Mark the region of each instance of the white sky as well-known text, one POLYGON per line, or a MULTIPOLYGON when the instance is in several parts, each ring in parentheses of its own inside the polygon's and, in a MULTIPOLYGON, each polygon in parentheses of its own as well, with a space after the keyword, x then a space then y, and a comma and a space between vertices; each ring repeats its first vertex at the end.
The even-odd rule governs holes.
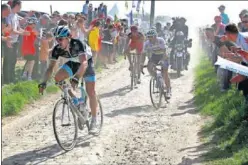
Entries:
MULTIPOLYGON (((238 15, 242 9, 247 8, 248 10, 248 1, 158 1, 156 0, 155 5, 155 15, 160 15, 179 16, 183 16, 187 18, 189 25, 194 25, 196 26, 201 25, 212 24, 214 16, 219 14, 217 7, 222 4, 226 6, 226 13, 230 16, 231 21, 237 23, 239 19, 238 15)), ((85 1, 23 1, 22 10, 31 10, 44 11, 50 13, 50 5, 54 6, 53 7, 53 11, 57 10, 62 13, 69 11, 80 12, 85 1)), ((114 1, 90 1, 94 7, 98 6, 102 2, 108 6, 108 10, 110 10, 114 4, 114 1)), ((124 5, 126 1, 116 1, 120 9, 124 12, 126 11, 124 5)), ((150 9, 150 1, 145 1, 145 11, 149 13, 150 9)), ((129 10, 131 7, 133 1, 129 1, 129 10)))

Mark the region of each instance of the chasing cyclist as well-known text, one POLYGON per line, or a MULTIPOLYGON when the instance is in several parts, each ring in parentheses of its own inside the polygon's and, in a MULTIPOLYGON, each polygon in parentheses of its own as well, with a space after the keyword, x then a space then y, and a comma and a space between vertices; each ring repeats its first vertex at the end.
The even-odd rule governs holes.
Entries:
MULTIPOLYGON (((86 91, 88 95, 89 99, 90 106, 92 114, 92 120, 90 125, 90 129, 89 133, 94 134, 97 130, 96 123, 97 105, 97 101, 95 91, 95 84, 96 80, 93 62, 91 49, 89 47, 86 43, 79 41, 81 40, 71 38, 71 32, 67 26, 57 26, 54 31, 54 36, 58 44, 53 48, 50 61, 50 64, 45 74, 43 82, 39 86, 41 94, 46 87, 46 85, 48 80, 51 76, 54 68, 60 56, 70 60, 64 64, 58 71, 55 76, 55 81, 60 82, 68 78, 71 78, 71 83, 73 90, 78 84, 80 79, 83 77, 86 83, 86 91)), ((75 105, 78 106, 78 101, 77 97, 73 93, 70 88, 69 93, 72 98, 75 105)))
MULTIPOLYGON (((136 51, 138 58, 138 64, 141 64, 142 58, 142 54, 144 41, 145 39, 144 35, 140 32, 138 31, 138 27, 134 25, 132 26, 131 27, 131 31, 128 35, 127 37, 126 44, 125 54, 127 54, 128 60, 130 65, 129 66, 129 71, 133 67, 131 61, 130 51, 135 50, 137 50, 136 51)), ((141 65, 138 69, 139 76, 138 79, 138 83, 140 83, 140 79, 141 65)))
POLYGON ((157 33, 155 29, 152 29, 147 32, 147 36, 148 40, 145 42, 144 47, 144 52, 149 59, 147 69, 148 67, 148 73, 149 71, 150 75, 154 75, 153 64, 159 64, 159 62, 162 62, 162 72, 164 80, 165 83, 167 88, 166 97, 169 99, 171 96, 171 89, 170 80, 168 72, 169 64, 168 57, 166 54, 165 42, 163 38, 159 37, 157 37, 157 33), (148 55, 150 54, 151 56, 148 55))

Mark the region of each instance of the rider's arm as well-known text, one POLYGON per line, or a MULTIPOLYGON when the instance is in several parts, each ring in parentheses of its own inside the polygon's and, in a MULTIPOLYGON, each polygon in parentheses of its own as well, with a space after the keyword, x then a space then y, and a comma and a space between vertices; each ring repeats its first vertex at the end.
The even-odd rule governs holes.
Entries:
POLYGON ((55 46, 53 50, 52 51, 50 62, 48 69, 47 69, 45 74, 44 77, 43 82, 46 83, 48 81, 52 74, 55 66, 56 66, 57 61, 59 57, 58 52, 58 46, 55 46))

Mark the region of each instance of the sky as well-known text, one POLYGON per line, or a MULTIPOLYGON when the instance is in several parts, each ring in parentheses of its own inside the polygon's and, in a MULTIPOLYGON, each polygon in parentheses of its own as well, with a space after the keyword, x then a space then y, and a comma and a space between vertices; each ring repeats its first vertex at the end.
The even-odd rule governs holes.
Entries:
MULTIPOLYGON (((222 4, 226 6, 226 13, 229 15, 231 22, 238 23, 239 19, 238 15, 242 9, 247 8, 248 10, 248 1, 155 1, 155 15, 159 15, 178 16, 183 16, 187 18, 187 23, 196 26, 210 24, 212 24, 214 16, 219 15, 218 8, 222 4)), ((22 10, 31 10, 44 11, 50 13, 50 5, 52 5, 54 11, 56 10, 62 13, 69 11, 77 12, 81 12, 83 5, 86 1, 23 1, 22 10)), ((122 13, 123 12, 127 12, 124 6, 125 1, 90 1, 94 6, 98 6, 102 2, 108 6, 108 10, 110 10, 116 2, 122 13)), ((146 12, 150 13, 150 1, 145 1, 144 8, 146 12)), ((129 9, 131 9, 132 1, 129 1, 129 9)))

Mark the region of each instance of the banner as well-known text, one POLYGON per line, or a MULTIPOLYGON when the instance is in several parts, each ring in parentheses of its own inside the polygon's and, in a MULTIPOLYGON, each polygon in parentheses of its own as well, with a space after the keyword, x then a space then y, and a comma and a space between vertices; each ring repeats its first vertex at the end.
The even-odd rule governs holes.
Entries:
POLYGON ((221 68, 231 71, 235 73, 237 73, 241 75, 246 76, 248 77, 248 67, 246 66, 241 65, 237 63, 235 63, 231 61, 225 59, 219 56, 218 55, 218 59, 216 63, 215 64, 215 65, 219 65, 220 67, 221 68))

